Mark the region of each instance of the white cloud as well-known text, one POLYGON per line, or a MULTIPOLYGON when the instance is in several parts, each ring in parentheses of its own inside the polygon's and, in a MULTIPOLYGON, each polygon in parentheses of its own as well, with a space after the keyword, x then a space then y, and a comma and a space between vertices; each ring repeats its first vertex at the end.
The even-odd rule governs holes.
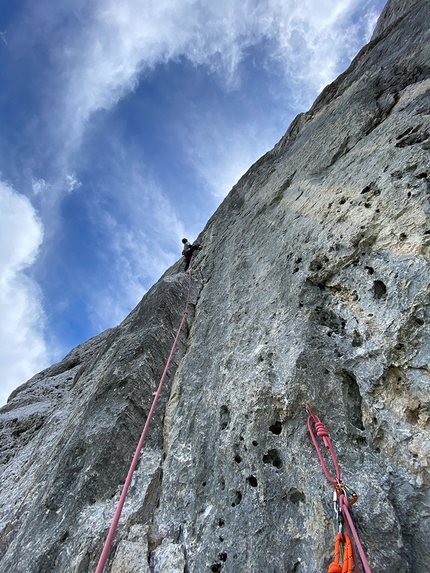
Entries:
MULTIPOLYGON (((277 0, 123 0, 99 0, 90 6, 73 2, 73 10, 82 23, 64 34, 64 45, 54 47, 52 59, 57 65, 54 109, 48 110, 53 132, 59 141, 58 171, 67 173, 65 189, 62 175, 52 182, 52 191, 61 197, 63 191, 71 192, 82 184, 75 173, 69 173, 71 159, 79 148, 89 121, 97 111, 112 109, 118 101, 136 88, 141 74, 150 74, 156 65, 183 57, 196 65, 203 65, 218 78, 226 90, 235 89, 240 82, 238 67, 250 47, 264 43, 267 51, 265 65, 272 75, 278 74, 277 86, 288 100, 288 105, 293 114, 308 108, 319 91, 340 72, 340 62, 355 55, 375 18, 374 4, 379 0, 277 0), (365 15, 366 22, 352 23, 349 16, 360 8, 365 15)), ((226 135, 233 138, 226 147, 223 157, 199 156, 200 164, 194 163, 205 181, 214 181, 215 195, 223 196, 252 161, 276 142, 269 134, 257 137, 257 121, 247 126, 241 124, 242 136, 238 138, 227 125, 226 135)), ((54 20, 62 21, 66 7, 53 10, 50 3, 51 26, 54 30, 54 20)), ((287 127, 284 116, 279 122, 284 132, 287 127)), ((202 132, 195 137, 202 139, 202 132)))
POLYGON ((32 189, 34 194, 37 195, 50 187, 50 185, 42 178, 37 180, 33 178, 32 181, 32 189))
MULTIPOLYGON (((267 51, 265 67, 278 76, 277 84, 288 99, 289 108, 297 113, 309 107, 319 91, 340 72, 339 63, 353 57, 363 42, 363 35, 368 36, 381 0, 243 0, 121 0, 99 0, 89 5, 83 1, 69 0, 56 7, 46 0, 31 16, 35 29, 47 39, 60 37, 53 31, 64 25, 64 13, 73 12, 75 24, 69 28, 62 28, 62 45, 53 45, 51 52, 54 97, 49 102, 45 119, 58 150, 55 160, 57 174, 51 176, 51 195, 61 198, 64 192, 70 193, 81 185, 76 173, 70 171, 72 165, 76 169, 76 153, 79 149, 89 121, 97 111, 111 109, 138 85, 141 74, 148 74, 159 64, 184 57, 194 64, 204 66, 217 77, 227 90, 236 88, 240 82, 238 67, 250 47, 265 43, 267 51), (351 22, 351 14, 360 10, 365 21, 351 22)), ((234 177, 243 170, 248 157, 255 158, 256 154, 248 153, 249 145, 235 152, 237 169, 222 160, 216 170, 225 173, 224 165, 234 177)), ((242 125, 243 144, 254 139, 255 124, 248 129, 242 125)), ((226 176, 221 195, 235 182, 226 176)), ((33 188, 35 193, 41 192, 44 181, 40 178, 33 188)), ((288 127, 281 119, 283 131, 288 127)), ((260 144, 258 151, 267 150, 260 144)), ((210 171, 203 177, 211 177, 210 171)))
MULTIPOLYGON (((358 35, 358 27, 348 21, 351 12, 360 5, 359 0, 240 0, 124 0, 99 0, 82 21, 86 23, 79 32, 66 37, 64 49, 55 51, 58 67, 62 69, 63 95, 59 95, 60 108, 54 117, 57 127, 63 125, 62 136, 67 133, 69 148, 78 145, 88 120, 95 111, 112 107, 123 97, 137 86, 140 73, 148 72, 159 63, 183 57, 198 65, 205 65, 223 81, 227 89, 236 87, 238 80, 237 67, 249 47, 269 40, 272 52, 267 56, 269 65, 277 65, 277 70, 284 78, 298 86, 296 97, 298 107, 308 106, 317 92, 340 72, 337 67, 347 51, 352 57, 358 49, 362 40, 358 35)), ((371 6, 372 0, 364 3, 371 6)))
POLYGON ((12 390, 47 365, 47 351, 43 335, 44 315, 41 300, 41 294, 37 284, 25 274, 25 269, 35 261, 43 236, 43 228, 27 197, 18 194, 10 187, 0 181, 0 364, 0 403, 4 403, 12 390))
POLYGON ((82 186, 82 182, 78 180, 76 173, 72 173, 70 174, 66 174, 65 177, 67 188, 68 193, 70 193, 79 188, 82 186))
POLYGON ((380 14, 381 13, 374 9, 370 9, 367 13, 365 17, 365 42, 369 42, 375 30, 376 26, 380 14))

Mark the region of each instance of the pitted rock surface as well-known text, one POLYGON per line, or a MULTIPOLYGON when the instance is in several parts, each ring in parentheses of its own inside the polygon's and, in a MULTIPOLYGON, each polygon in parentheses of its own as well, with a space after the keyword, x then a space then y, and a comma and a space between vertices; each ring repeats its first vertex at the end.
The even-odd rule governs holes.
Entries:
MULTIPOLYGON (((281 141, 242 177, 215 213, 198 239, 205 247, 194 259, 191 311, 128 498, 106 571, 112 573, 315 573, 326 570, 333 556, 332 488, 323 473, 307 431, 305 405, 309 402, 329 430, 345 482, 360 494, 353 511, 372 570, 381 573, 427 573, 430 569, 428 543, 430 500, 430 306, 430 15, 428 1, 391 0, 382 14, 372 41, 360 51, 348 70, 322 92, 310 110, 296 118, 281 141)), ((0 573, 53 573, 94 571, 135 448, 185 304, 187 278, 178 262, 163 276, 122 324, 76 348, 60 363, 35 376, 16 392, 1 412, 2 489, 0 518, 2 531, 48 457, 53 454, 0 545, 0 573)))

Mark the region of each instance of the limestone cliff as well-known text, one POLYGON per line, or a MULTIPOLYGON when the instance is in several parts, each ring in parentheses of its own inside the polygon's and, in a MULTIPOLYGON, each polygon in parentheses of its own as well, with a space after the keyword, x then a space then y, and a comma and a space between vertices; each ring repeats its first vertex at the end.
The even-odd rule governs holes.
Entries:
MULTIPOLYGON (((192 309, 139 464, 106 571, 113 573, 316 573, 326 570, 333 551, 332 489, 323 474, 307 432, 305 403, 309 401, 330 430, 345 481, 361 495, 354 514, 374 573, 425 573, 429 571, 430 347, 430 219, 430 14, 428 1, 392 0, 384 11, 372 41, 360 51, 348 70, 322 92, 311 109, 294 120, 283 139, 242 177, 208 223, 199 239, 206 248, 194 259, 192 309)), ((0 545, 0 573, 54 573, 94 571, 129 464, 182 313, 186 294, 186 277, 179 262, 170 268, 123 323, 76 348, 60 363, 40 373, 16 391, 1 412, 2 485, 0 522, 2 531, 27 492, 28 497, 0 545)))

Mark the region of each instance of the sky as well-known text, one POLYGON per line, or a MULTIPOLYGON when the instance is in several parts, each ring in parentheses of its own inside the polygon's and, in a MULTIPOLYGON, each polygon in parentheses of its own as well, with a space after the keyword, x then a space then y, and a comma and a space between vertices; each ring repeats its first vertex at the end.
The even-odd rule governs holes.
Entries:
POLYGON ((0 405, 5 403, 10 392, 43 368, 61 359, 71 348, 123 320, 162 273, 181 256, 181 238, 195 239, 226 194, 249 167, 281 138, 296 115, 308 109, 320 91, 346 69, 360 48, 369 41, 385 0, 131 0, 13 0, 0 0, 0 405))

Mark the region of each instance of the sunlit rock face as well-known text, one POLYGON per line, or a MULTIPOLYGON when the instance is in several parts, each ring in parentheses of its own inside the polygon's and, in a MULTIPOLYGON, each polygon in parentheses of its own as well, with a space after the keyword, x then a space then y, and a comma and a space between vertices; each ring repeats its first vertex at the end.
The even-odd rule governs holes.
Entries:
MULTIPOLYGON (((332 488, 323 473, 307 431, 305 405, 308 401, 329 429, 345 482, 360 494, 353 511, 372 570, 379 573, 429 572, 430 349, 429 266, 430 224, 430 14, 428 1, 394 1, 387 6, 372 42, 361 51, 348 70, 322 92, 310 111, 298 117, 275 148, 255 163, 232 190, 199 237, 205 248, 194 258, 190 311, 130 492, 106 571, 113 573, 249 573, 318 572, 326 570, 333 554, 332 488)), ((78 347, 60 363, 39 374, 18 390, 1 413, 2 486, 0 519, 2 531, 25 495, 29 494, 0 544, 0 571, 19 573, 81 572, 94 571, 136 445, 184 309, 188 281, 179 261, 164 275, 123 323, 78 347)))

